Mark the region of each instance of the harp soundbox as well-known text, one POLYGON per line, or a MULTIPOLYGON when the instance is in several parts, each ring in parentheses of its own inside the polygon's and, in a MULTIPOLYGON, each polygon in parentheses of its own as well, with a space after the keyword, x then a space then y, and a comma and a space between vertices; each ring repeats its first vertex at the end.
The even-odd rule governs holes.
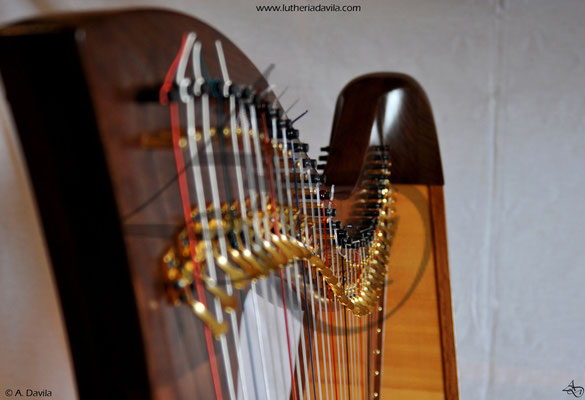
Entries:
POLYGON ((79 396, 90 398, 188 399, 308 399, 437 398, 454 399, 458 397, 446 246, 441 167, 437 137, 429 103, 421 87, 407 75, 392 73, 367 74, 350 81, 338 97, 330 143, 316 160, 308 157, 309 149, 262 74, 230 40, 202 21, 172 12, 157 10, 131 10, 53 16, 26 21, 2 29, 0 68, 34 190, 64 314, 79 396))

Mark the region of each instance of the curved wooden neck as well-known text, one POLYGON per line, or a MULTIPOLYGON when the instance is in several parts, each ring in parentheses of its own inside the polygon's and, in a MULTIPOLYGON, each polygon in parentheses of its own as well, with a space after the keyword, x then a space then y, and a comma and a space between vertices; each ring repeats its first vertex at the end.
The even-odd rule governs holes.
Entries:
POLYGON ((443 185, 443 177, 437 135, 430 105, 426 95, 420 85, 412 78, 407 75, 396 73, 373 73, 358 77, 347 84, 338 97, 330 141, 330 152, 325 172, 328 184, 334 184, 340 198, 347 198, 351 194, 359 179, 367 148, 371 145, 389 145, 392 165, 392 182, 400 184, 424 184, 443 185))

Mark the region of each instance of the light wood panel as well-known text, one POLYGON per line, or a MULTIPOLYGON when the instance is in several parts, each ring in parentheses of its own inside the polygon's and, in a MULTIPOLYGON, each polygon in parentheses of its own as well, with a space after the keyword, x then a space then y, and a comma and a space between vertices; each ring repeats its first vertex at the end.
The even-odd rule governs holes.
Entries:
POLYGON ((457 384, 454 353, 452 331, 452 315, 440 315, 439 311, 451 313, 449 292, 445 293, 445 278, 448 291, 448 268, 446 264, 446 240, 444 232, 444 211, 442 207, 442 188, 416 185, 397 185, 397 219, 392 247, 385 312, 387 317, 384 328, 383 375, 380 399, 457 399, 457 384), (440 277, 437 281, 437 271, 440 277))

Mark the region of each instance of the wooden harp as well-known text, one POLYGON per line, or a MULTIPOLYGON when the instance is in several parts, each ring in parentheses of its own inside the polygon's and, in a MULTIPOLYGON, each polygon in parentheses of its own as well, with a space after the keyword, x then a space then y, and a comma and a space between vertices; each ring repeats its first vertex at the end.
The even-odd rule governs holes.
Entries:
POLYGON ((80 398, 91 398, 188 399, 321 399, 422 398, 430 393, 437 398, 458 398, 447 259, 441 164, 436 133, 428 100, 419 85, 406 75, 385 73, 365 75, 349 83, 338 98, 330 144, 318 161, 310 159, 293 123, 283 115, 260 70, 228 39, 207 24, 181 14, 159 10, 130 10, 59 15, 34 19, 3 28, 0 33, 0 68, 31 178, 62 305, 80 398))

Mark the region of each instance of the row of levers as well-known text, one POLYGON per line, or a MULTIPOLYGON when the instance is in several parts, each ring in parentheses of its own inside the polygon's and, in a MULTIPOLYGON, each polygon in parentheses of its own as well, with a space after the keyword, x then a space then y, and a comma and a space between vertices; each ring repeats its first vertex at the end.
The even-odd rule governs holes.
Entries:
MULTIPOLYGON (((392 233, 394 209, 394 196, 390 181, 390 160, 387 146, 371 146, 366 155, 359 181, 353 192, 351 212, 344 222, 336 219, 335 186, 327 186, 327 179, 322 173, 324 166, 308 156, 308 145, 301 142, 298 131, 276 101, 268 100, 267 93, 219 80, 204 82, 200 79, 176 81, 167 96, 178 105, 181 136, 174 139, 175 156, 184 157, 185 169, 184 174, 193 203, 186 215, 190 216, 163 256, 162 265, 169 300, 176 306, 189 306, 218 338, 230 330, 226 322, 220 322, 204 304, 196 300, 197 286, 205 288, 206 296, 212 296, 227 314, 239 307, 235 291, 244 291, 259 280, 277 274, 292 291, 301 291, 301 287, 318 288, 317 279, 325 288, 316 295, 336 302, 357 317, 367 316, 377 307, 386 279, 392 233)), ((319 161, 327 163, 327 152, 336 150, 322 147, 319 161)))

